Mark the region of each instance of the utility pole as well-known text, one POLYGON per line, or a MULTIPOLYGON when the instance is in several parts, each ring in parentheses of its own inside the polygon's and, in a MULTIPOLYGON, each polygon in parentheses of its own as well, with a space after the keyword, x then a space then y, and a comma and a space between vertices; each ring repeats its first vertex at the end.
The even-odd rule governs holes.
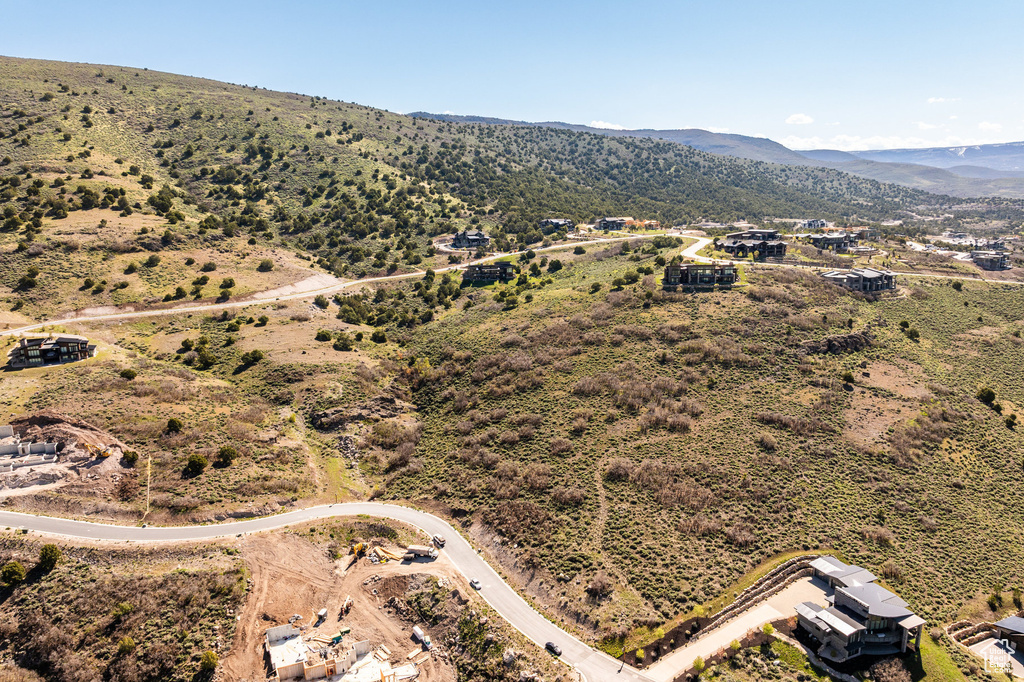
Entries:
POLYGON ((148 458, 147 465, 147 496, 146 511, 144 515, 144 519, 150 511, 151 487, 151 475, 152 455, 150 454, 148 458))

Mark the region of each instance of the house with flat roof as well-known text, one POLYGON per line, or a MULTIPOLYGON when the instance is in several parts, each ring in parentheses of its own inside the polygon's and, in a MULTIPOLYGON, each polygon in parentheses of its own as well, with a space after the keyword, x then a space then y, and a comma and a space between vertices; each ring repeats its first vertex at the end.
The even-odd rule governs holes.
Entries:
POLYGON ((666 266, 663 279, 663 287, 667 289, 674 289, 679 286, 702 286, 731 285, 737 281, 739 277, 737 266, 729 265, 694 264, 683 265, 674 264, 666 266))
POLYGON ((631 217, 604 217, 597 221, 596 226, 597 228, 605 231, 622 230, 635 224, 635 220, 631 217))
POLYGON ((399 682, 417 677, 419 672, 415 663, 409 663, 394 669, 389 661, 373 654, 369 640, 360 640, 345 648, 341 643, 341 633, 336 638, 337 642, 325 646, 326 639, 304 639, 300 630, 292 625, 283 625, 267 629, 264 642, 266 658, 273 673, 270 679, 280 682, 293 679, 310 680, 328 679, 337 682, 399 682))
POLYGON ((822 556, 809 563, 816 577, 825 581, 835 590, 823 606, 809 601, 796 605, 798 625, 813 637, 818 645, 817 653, 821 657, 839 663, 864 655, 882 656, 904 653, 909 650, 919 650, 923 628, 925 621, 907 608, 908 604, 898 596, 875 582, 878 578, 862 567, 847 564, 830 556, 822 556))
POLYGON ((549 219, 544 219, 539 222, 539 228, 544 235, 563 230, 570 231, 575 227, 575 223, 570 219, 548 218, 549 219))
POLYGON ((997 634, 997 639, 1002 639, 1015 644, 1018 651, 1024 651, 1024 618, 1017 616, 1012 616, 1003 619, 993 624, 997 634))
POLYGON ((980 250, 971 251, 971 258, 973 262, 983 269, 992 271, 997 270, 1010 269, 1008 256, 1005 252, 980 250))
POLYGON ((831 270, 820 274, 826 280, 848 289, 865 293, 877 292, 896 289, 896 274, 886 270, 878 270, 870 268, 855 268, 851 270, 831 270))
POLYGON ((826 250, 832 250, 837 251, 846 248, 852 240, 850 236, 844 231, 831 231, 817 234, 812 234, 807 238, 815 248, 826 250))
POLYGON ((506 261, 496 261, 493 262, 473 264, 469 265, 463 275, 463 282, 480 283, 508 282, 516 277, 516 270, 513 263, 506 261))
POLYGON ((452 241, 453 248, 464 249, 470 249, 485 248, 489 246, 490 239, 486 234, 479 230, 470 230, 468 229, 460 233, 456 233, 452 241))
POLYGON ((751 256, 758 259, 784 257, 786 250, 786 245, 780 238, 777 230, 769 229, 752 229, 739 232, 727 234, 725 240, 718 243, 718 248, 730 254, 740 258, 751 256))
POLYGON ((89 343, 85 337, 73 335, 60 335, 56 336, 22 338, 8 353, 8 362, 11 368, 16 369, 54 364, 63 364, 93 357, 96 351, 96 346, 89 343))
POLYGON ((808 220, 804 220, 800 222, 800 229, 809 230, 821 230, 827 227, 827 222, 822 219, 810 219, 808 220))

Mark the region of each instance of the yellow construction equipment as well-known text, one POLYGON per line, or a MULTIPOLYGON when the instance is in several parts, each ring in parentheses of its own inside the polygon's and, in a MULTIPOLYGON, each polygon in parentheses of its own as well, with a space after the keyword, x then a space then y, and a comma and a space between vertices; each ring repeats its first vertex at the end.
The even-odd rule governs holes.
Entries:
POLYGON ((357 556, 361 556, 365 553, 366 549, 365 543, 360 542, 353 545, 351 549, 351 553, 357 556))

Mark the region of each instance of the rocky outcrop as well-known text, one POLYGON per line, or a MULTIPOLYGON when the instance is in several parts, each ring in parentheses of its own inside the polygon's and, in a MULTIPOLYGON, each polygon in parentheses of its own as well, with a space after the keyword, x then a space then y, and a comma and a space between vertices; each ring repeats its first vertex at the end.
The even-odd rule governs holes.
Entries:
POLYGON ((801 348, 802 354, 839 354, 859 351, 874 345, 874 337, 869 330, 862 332, 854 332, 842 335, 831 336, 821 340, 804 341, 801 348))
POLYGON ((311 415, 311 424, 320 431, 332 431, 343 428, 351 423, 374 422, 396 417, 416 410, 415 406, 391 396, 378 396, 354 405, 334 408, 320 412, 311 415))

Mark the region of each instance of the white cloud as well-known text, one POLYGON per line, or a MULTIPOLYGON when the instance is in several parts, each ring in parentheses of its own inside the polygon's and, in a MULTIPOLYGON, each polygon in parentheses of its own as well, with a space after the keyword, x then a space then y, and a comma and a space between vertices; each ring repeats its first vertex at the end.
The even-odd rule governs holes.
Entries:
POLYGON ((796 125, 804 125, 813 123, 814 119, 806 114, 800 113, 794 113, 788 117, 785 121, 787 124, 796 125))
POLYGON ((941 126, 937 124, 931 124, 923 121, 914 122, 919 130, 924 131, 940 128, 941 126))
POLYGON ((948 103, 961 101, 961 98, 931 97, 927 99, 927 103, 929 104, 948 103))
POLYGON ((446 110, 442 112, 445 115, 452 115, 456 112, 454 112, 450 110, 446 110))
POLYGON ((984 122, 979 123, 978 128, 983 131, 988 132, 1000 132, 1003 126, 1000 124, 987 121, 982 121, 984 122))
POLYGON ((729 128, 719 127, 709 127, 704 128, 708 131, 714 133, 725 133, 729 132, 729 128))
POLYGON ((602 129, 619 130, 626 130, 626 127, 621 125, 607 122, 603 121, 599 121, 595 120, 590 122, 590 127, 602 129))

